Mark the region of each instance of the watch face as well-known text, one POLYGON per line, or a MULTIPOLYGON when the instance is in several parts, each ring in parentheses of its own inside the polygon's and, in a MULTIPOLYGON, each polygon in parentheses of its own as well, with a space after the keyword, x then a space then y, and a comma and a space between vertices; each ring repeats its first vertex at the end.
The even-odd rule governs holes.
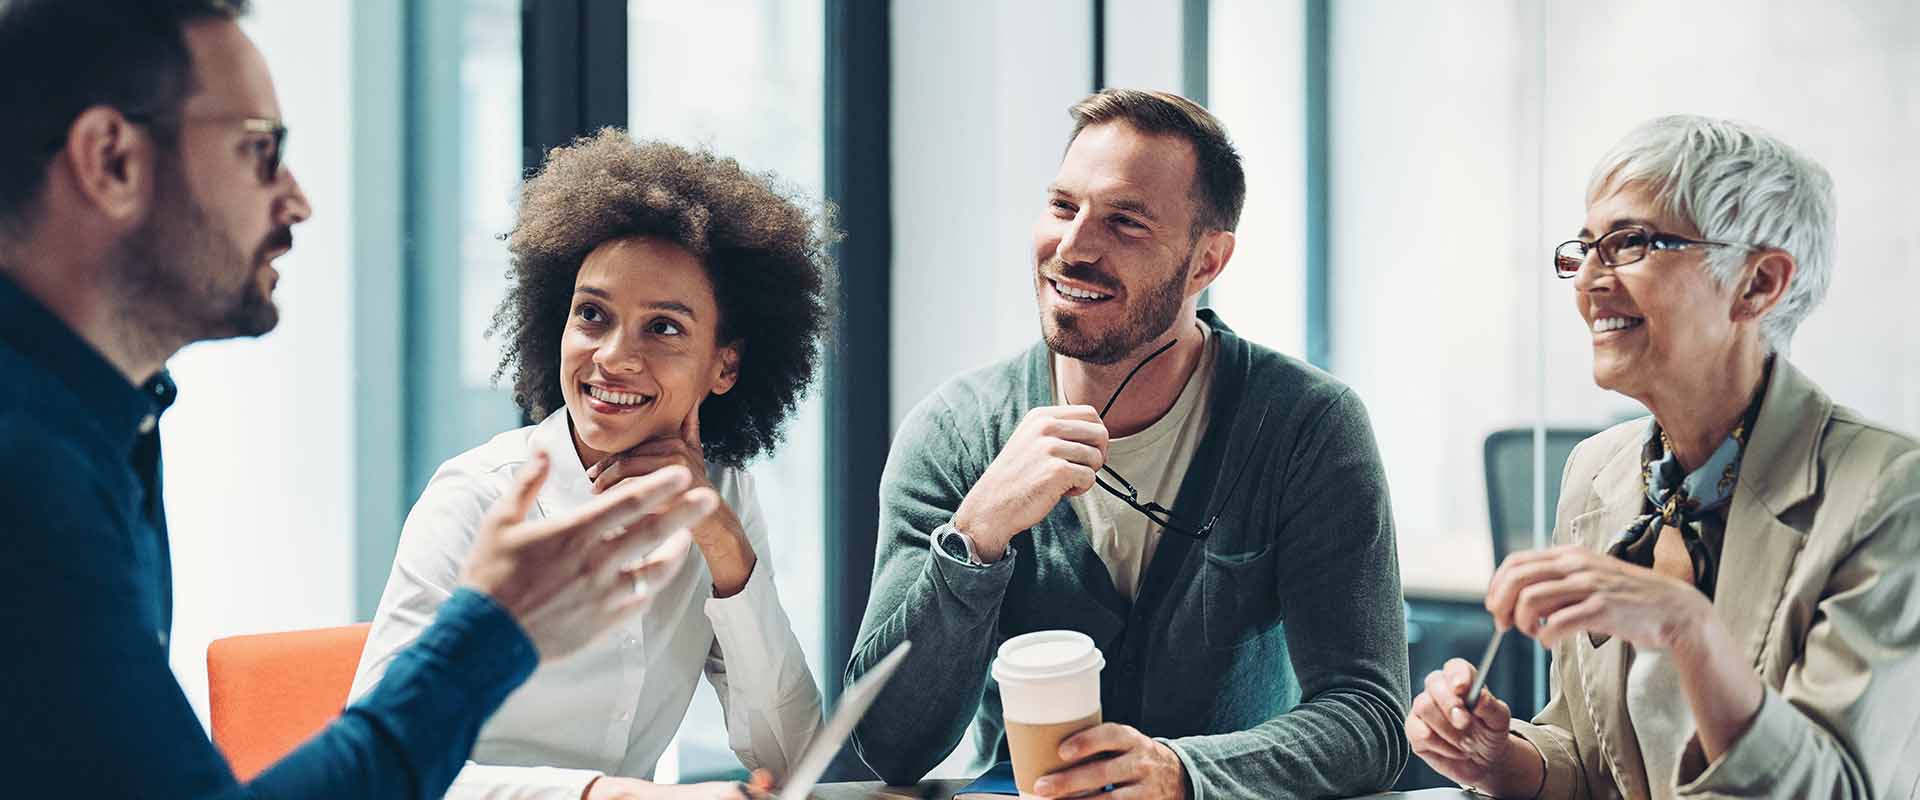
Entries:
POLYGON ((949 531, 940 536, 939 545, 944 553, 955 559, 964 562, 970 562, 971 560, 966 540, 957 532, 949 531))

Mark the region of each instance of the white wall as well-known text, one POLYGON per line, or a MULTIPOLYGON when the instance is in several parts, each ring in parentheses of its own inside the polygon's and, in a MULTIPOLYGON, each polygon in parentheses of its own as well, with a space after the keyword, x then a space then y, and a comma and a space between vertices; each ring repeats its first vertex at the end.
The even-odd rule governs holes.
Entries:
POLYGON ((1038 341, 1039 332, 1032 280, 1031 232, 1071 128, 1067 107, 1089 93, 1091 82, 1091 9, 1086 3, 1027 3, 1016 0, 987 0, 976 3, 897 3, 892 11, 892 184, 893 236, 891 397, 893 425, 947 377, 1016 354, 1038 341))
POLYGON ((282 319, 277 330, 261 338, 190 346, 169 363, 181 390, 179 402, 163 417, 165 483, 174 571, 175 610, 171 654, 174 669, 204 723, 206 711, 205 648, 210 641, 226 635, 349 623, 353 612, 352 291, 350 261, 350 19, 347 3, 261 3, 243 25, 269 61, 290 131, 288 160, 315 208, 315 217, 295 230, 296 249, 277 263, 283 277, 276 293, 282 319))

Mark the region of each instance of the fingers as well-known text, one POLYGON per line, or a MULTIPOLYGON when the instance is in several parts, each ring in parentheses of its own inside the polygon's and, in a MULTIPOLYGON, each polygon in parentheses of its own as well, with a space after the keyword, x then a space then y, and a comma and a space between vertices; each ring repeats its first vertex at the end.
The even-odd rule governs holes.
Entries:
POLYGON ((656 552, 664 550, 667 543, 677 542, 679 533, 691 534, 691 529, 715 510, 720 503, 717 493, 705 487, 689 491, 667 508, 631 524, 617 534, 603 539, 588 557, 592 569, 604 571, 628 571, 638 561, 653 561, 656 552))
POLYGON ((673 534, 638 561, 625 563, 615 562, 610 574, 617 576, 620 580, 608 580, 603 585, 608 594, 606 623, 611 624, 628 617, 646 607, 656 594, 647 587, 657 584, 656 579, 672 571, 691 548, 691 534, 684 529, 673 534))
POLYGON ((1044 776, 1036 782, 1035 792, 1050 797, 1067 797, 1099 790, 1108 785, 1133 782, 1131 776, 1140 768, 1137 760, 1129 759, 1142 741, 1149 741, 1133 728, 1115 723, 1104 723, 1079 732, 1062 740, 1057 751, 1058 756, 1072 765, 1044 776), (1120 757, 1088 761, 1106 753, 1121 753, 1120 757))
POLYGON ((1445 663, 1441 671, 1444 702, 1442 709, 1456 728, 1464 729, 1468 726, 1471 710, 1467 705, 1467 693, 1471 688, 1477 673, 1476 668, 1463 659, 1455 658, 1445 663))
POLYGON ((1413 752, 1437 772, 1451 780, 1464 784, 1481 784, 1488 768, 1471 757, 1460 754, 1450 754, 1436 750, 1424 751, 1416 744, 1413 752))
MULTIPOLYGON (((698 440, 697 423, 695 419, 692 440, 666 436, 651 438, 627 450, 607 457, 587 470, 587 476, 592 483, 594 493, 601 493, 625 478, 648 474, 669 465, 678 464, 686 466, 696 474, 696 482, 703 471, 705 463, 702 446, 698 440)), ((684 422, 679 435, 684 436, 689 430, 684 422)))
POLYGON ((1416 697, 1410 716, 1419 720, 1431 729, 1432 734, 1457 748, 1463 745, 1465 733, 1471 721, 1461 702, 1459 692, 1443 672, 1436 671, 1427 676, 1423 692, 1416 697))
POLYGON ((1062 769, 1042 777, 1034 783, 1036 793, 1048 797, 1070 797, 1098 792, 1107 786, 1134 783, 1140 766, 1130 753, 1117 758, 1095 760, 1062 769))
POLYGON ((1100 423, 1101 419, 1096 408, 1090 405, 1064 405, 1036 408, 1034 413, 1043 413, 1057 419, 1077 420, 1089 422, 1100 423))
POLYGON ((721 501, 716 491, 708 487, 697 487, 686 491, 668 501, 665 506, 654 510, 602 537, 602 547, 623 553, 630 560, 677 531, 692 529, 719 507, 721 501))
POLYGON ((1540 632, 1541 620, 1583 600, 1595 595, 1595 583, 1587 574, 1577 574, 1563 578, 1535 583, 1524 588, 1518 593, 1513 612, 1515 628, 1524 634, 1537 638, 1540 632))
POLYGON ((1096 484, 1097 474, 1095 470, 1079 464, 1066 463, 1061 466, 1059 478, 1065 484, 1061 491, 1065 497, 1077 497, 1085 494, 1093 489, 1096 484))
POLYGON ((600 563, 599 575, 594 582, 611 596, 612 615, 621 618, 653 599, 653 587, 672 574, 693 547, 693 532, 680 528, 639 558, 621 561, 613 553, 600 563))
POLYGON ((1047 436, 1066 441, 1088 445, 1096 448, 1105 456, 1109 442, 1108 432, 1104 424, 1097 421, 1090 421, 1070 419, 1057 419, 1052 421, 1041 431, 1047 436))
POLYGON ((1600 596, 1594 594, 1579 602, 1553 612, 1535 634, 1535 638, 1549 648, 1556 646, 1569 635, 1594 629, 1598 620, 1605 610, 1606 604, 1600 596))
POLYGON ((539 491, 551 470, 550 456, 543 450, 535 450, 527 463, 514 476, 512 489, 495 501, 490 511, 501 516, 500 522, 509 524, 524 520, 531 510, 539 491))
POLYGON ((1476 669, 1472 664, 1461 658, 1451 658, 1443 666, 1441 672, 1462 698, 1476 676, 1476 669))
POLYGON ((626 454, 610 457, 603 468, 597 474, 590 474, 594 493, 600 494, 628 478, 647 475, 674 464, 685 466, 685 461, 678 453, 670 454, 626 454))
POLYGON ((1048 455, 1097 470, 1104 466, 1106 454, 1098 448, 1078 442, 1057 439, 1049 441, 1046 451, 1048 455))
POLYGON ((1058 748, 1059 757, 1068 761, 1078 761, 1101 753, 1124 751, 1134 746, 1140 734, 1129 727, 1115 723, 1104 723, 1087 729, 1068 737, 1062 741, 1058 748))
POLYGON ((672 569, 691 548, 692 535, 690 530, 683 528, 672 532, 644 552, 638 559, 632 559, 625 562, 616 562, 618 574, 628 582, 655 577, 672 569))
POLYGON ((1508 704, 1493 694, 1490 690, 1483 687, 1480 699, 1472 708, 1474 718, 1482 725, 1496 733, 1505 734, 1511 729, 1511 710, 1508 704))
POLYGON ((617 536, 619 531, 677 497, 692 485, 691 473, 684 466, 674 465, 644 475, 623 480, 610 490, 595 497, 578 509, 543 526, 524 526, 533 529, 525 535, 537 538, 553 536, 603 535, 617 536))
POLYGON ((1038 436, 1051 437, 1088 445, 1100 449, 1104 457, 1107 450, 1109 436, 1106 426, 1092 406, 1058 406, 1037 408, 1029 412, 1022 426, 1038 436))
POLYGON ((613 454, 588 467, 586 471, 586 475, 590 481, 594 480, 608 468, 619 460, 619 454, 613 454))
POLYGON ((1430 761, 1436 757, 1451 761, 1465 760, 1467 757, 1461 749, 1438 733, 1426 720, 1416 716, 1409 716, 1405 724, 1405 731, 1410 745, 1414 753, 1424 759, 1430 761))
POLYGON ((1497 628, 1515 628, 1514 609, 1519 593, 1531 584, 1564 577, 1578 561, 1568 550, 1579 551, 1576 546, 1563 546, 1545 550, 1520 552, 1512 555, 1497 569, 1489 586, 1485 606, 1492 615, 1497 628))
POLYGON ((1441 774, 1464 783, 1480 783, 1496 759, 1499 745, 1510 735, 1510 708, 1485 689, 1469 714, 1462 698, 1476 674, 1473 666, 1460 659, 1452 659, 1440 670, 1429 674, 1424 691, 1416 697, 1404 727, 1412 751, 1441 774))

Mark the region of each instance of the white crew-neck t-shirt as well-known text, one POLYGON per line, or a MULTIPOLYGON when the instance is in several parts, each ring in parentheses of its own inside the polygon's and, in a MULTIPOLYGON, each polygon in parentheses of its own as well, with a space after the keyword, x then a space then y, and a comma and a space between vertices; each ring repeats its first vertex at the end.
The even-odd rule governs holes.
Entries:
MULTIPOLYGON (((1110 439, 1108 465, 1137 487, 1141 503, 1153 501, 1172 508, 1198 445, 1206 430, 1217 339, 1205 322, 1198 323, 1204 334, 1203 351, 1190 379, 1169 411, 1147 428, 1130 436, 1110 439)), ((1105 490, 1097 487, 1090 492, 1070 500, 1093 549, 1107 567, 1113 586, 1124 597, 1132 601, 1163 532, 1161 527, 1105 490)), ((1065 403, 1055 381, 1055 402, 1065 403)), ((1110 476, 1102 476, 1110 483, 1121 488, 1110 476)))

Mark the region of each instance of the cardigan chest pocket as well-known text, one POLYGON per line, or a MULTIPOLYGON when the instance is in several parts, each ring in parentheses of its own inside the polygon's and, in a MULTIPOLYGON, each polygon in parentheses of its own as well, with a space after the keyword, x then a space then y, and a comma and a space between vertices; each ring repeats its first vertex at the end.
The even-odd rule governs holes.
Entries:
POLYGON ((1279 623, 1278 600, 1274 577, 1275 547, 1269 542, 1262 547, 1250 552, 1218 553, 1203 548, 1204 561, 1201 567, 1203 633, 1207 646, 1215 648, 1236 648, 1257 639, 1279 623))

